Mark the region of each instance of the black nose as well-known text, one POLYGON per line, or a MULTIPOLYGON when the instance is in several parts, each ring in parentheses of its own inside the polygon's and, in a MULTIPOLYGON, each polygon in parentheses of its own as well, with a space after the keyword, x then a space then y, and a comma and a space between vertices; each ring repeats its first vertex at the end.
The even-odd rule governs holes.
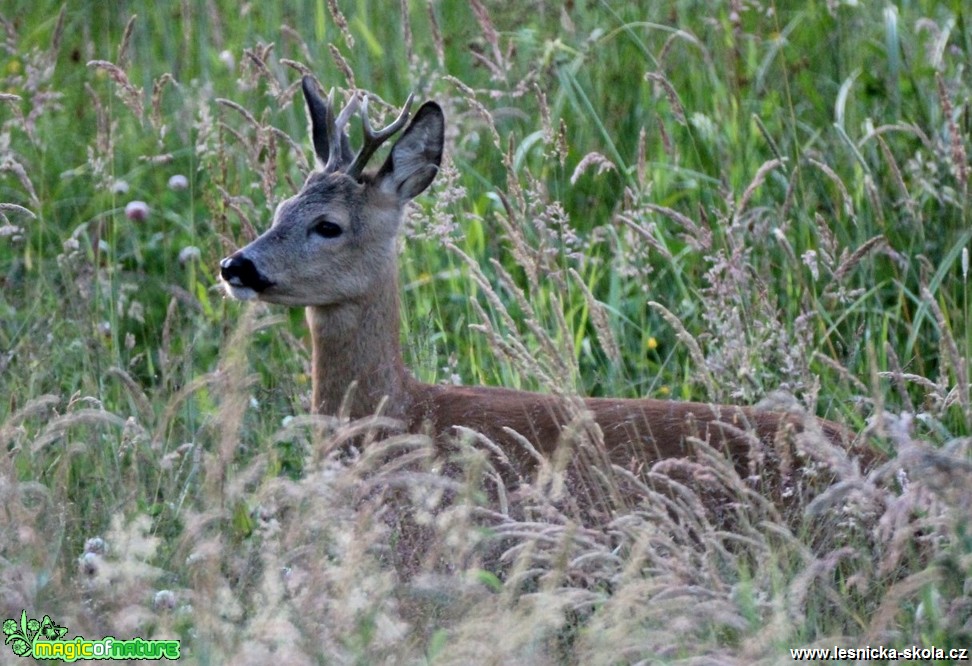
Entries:
POLYGON ((223 280, 234 287, 248 288, 260 293, 274 284, 269 280, 261 273, 250 259, 237 253, 223 259, 220 263, 220 274, 223 280))

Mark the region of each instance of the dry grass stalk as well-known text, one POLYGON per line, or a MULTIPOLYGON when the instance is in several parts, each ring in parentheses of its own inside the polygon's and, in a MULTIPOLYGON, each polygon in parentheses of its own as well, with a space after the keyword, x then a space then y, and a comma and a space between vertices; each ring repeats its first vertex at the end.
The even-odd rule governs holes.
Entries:
POLYGON ((734 210, 733 215, 734 224, 740 219, 756 189, 761 186, 770 172, 784 165, 783 159, 774 159, 763 163, 758 169, 756 174, 751 182, 744 191, 734 210))
POLYGON ((818 160, 812 158, 808 158, 808 162, 825 174, 830 181, 837 187, 840 194, 843 206, 844 214, 853 218, 854 214, 854 210, 853 201, 843 181, 833 169, 828 165, 818 160))
POLYGON ((436 14, 434 0, 427 0, 427 12, 429 20, 429 24, 432 34, 432 38, 436 55, 436 60, 440 69, 444 69, 445 57, 445 47, 443 38, 436 14))
POLYGON ((346 86, 349 90, 356 90, 357 86, 352 68, 344 57, 333 43, 328 45, 328 49, 334 63, 345 78, 346 86))
POLYGON ((922 299, 927 303, 935 318, 946 354, 953 371, 959 400, 967 420, 972 420, 972 403, 969 392, 970 391, 967 358, 961 354, 957 343, 946 318, 937 300, 926 286, 922 286, 921 293, 922 299))
POLYGON ((941 72, 936 72, 936 81, 938 94, 942 109, 942 114, 945 120, 948 130, 951 153, 951 164, 962 191, 968 193, 969 167, 963 136, 956 123, 954 109, 951 98, 948 92, 941 72))
POLYGON ((696 367, 701 370, 700 377, 707 390, 714 393, 715 388, 712 377, 708 371, 703 369, 707 366, 702 351, 694 337, 690 335, 681 322, 676 316, 661 304, 654 301, 649 301, 648 305, 659 312, 669 325, 675 329, 677 337, 688 349, 690 355, 696 367))
POLYGON ((875 134, 876 139, 887 164, 890 170, 893 180, 901 195, 901 200, 914 221, 920 223, 920 219, 916 207, 916 202, 909 192, 897 162, 883 138, 880 134, 875 134))
POLYGON ((127 73, 120 67, 112 62, 101 60, 93 60, 86 63, 89 68, 105 71, 118 87, 117 93, 122 102, 133 114, 141 125, 144 114, 144 105, 142 99, 142 90, 130 82, 127 73))
POLYGON ((587 303, 593 325, 600 344, 607 355, 610 362, 616 366, 622 364, 622 355, 608 317, 605 305, 597 300, 580 274, 575 269, 570 268, 569 273, 574 279, 576 284, 580 287, 587 303))
POLYGON ((671 109, 678 123, 682 125, 687 125, 685 110, 683 105, 670 81, 662 74, 657 72, 647 72, 645 75, 645 80, 659 84, 664 91, 669 103, 671 109))
POLYGON ((116 59, 118 66, 122 69, 126 69, 129 64, 130 51, 129 48, 137 15, 132 15, 129 19, 124 29, 122 37, 118 47, 118 53, 116 59))
POLYGON ((652 203, 647 202, 642 204, 643 208, 662 215, 679 224, 686 232, 681 236, 695 248, 701 251, 707 251, 711 249, 713 240, 711 230, 699 225, 688 216, 668 207, 652 203))
POLYGON ((336 0, 327 0, 327 8, 340 32, 347 48, 351 49, 355 46, 355 41, 351 32, 346 18, 342 12, 336 0))
POLYGON ((877 235, 867 240, 853 251, 847 258, 843 259, 834 273, 834 280, 838 282, 842 281, 849 273, 856 266, 860 263, 864 256, 874 249, 887 246, 887 239, 882 235, 877 235))

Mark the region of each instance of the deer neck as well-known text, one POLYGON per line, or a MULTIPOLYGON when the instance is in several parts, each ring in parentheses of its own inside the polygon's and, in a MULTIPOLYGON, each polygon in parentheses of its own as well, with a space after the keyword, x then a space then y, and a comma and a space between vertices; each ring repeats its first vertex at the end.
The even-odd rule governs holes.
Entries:
POLYGON ((308 306, 306 311, 312 344, 312 396, 314 413, 337 416, 345 406, 344 415, 359 418, 378 413, 380 406, 382 415, 401 418, 407 410, 406 388, 411 379, 402 362, 399 338, 399 309, 396 270, 377 283, 382 287, 362 300, 327 306, 308 306))

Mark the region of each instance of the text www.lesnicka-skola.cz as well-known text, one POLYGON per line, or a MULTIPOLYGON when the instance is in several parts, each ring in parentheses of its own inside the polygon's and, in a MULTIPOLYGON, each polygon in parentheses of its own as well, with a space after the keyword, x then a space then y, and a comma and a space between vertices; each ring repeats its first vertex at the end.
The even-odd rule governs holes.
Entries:
POLYGON ((944 648, 911 646, 903 649, 889 648, 881 646, 868 646, 860 648, 835 647, 829 648, 790 648, 790 657, 797 661, 842 660, 941 660, 964 661, 969 660, 969 648, 944 648))

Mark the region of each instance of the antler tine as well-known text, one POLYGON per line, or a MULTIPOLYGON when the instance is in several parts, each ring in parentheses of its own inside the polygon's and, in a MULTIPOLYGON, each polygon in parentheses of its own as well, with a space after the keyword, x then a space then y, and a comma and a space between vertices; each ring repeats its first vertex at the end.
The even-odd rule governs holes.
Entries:
POLYGON ((368 97, 366 96, 362 99, 360 112, 364 136, 364 142, 351 165, 345 172, 350 176, 356 178, 360 176, 371 157, 384 142, 400 130, 407 122, 414 95, 410 94, 397 118, 391 124, 376 132, 372 127, 367 115, 368 97))
POLYGON ((351 117, 359 107, 359 94, 354 92, 350 100, 335 118, 334 113, 334 107, 335 91, 333 87, 329 93, 326 102, 327 115, 328 153, 328 160, 324 171, 332 171, 341 169, 348 161, 349 157, 348 141, 345 129, 351 117))
POLYGON ((335 121, 335 127, 339 132, 343 131, 353 114, 358 110, 360 103, 360 93, 356 91, 353 94, 350 100, 337 117, 335 121))

